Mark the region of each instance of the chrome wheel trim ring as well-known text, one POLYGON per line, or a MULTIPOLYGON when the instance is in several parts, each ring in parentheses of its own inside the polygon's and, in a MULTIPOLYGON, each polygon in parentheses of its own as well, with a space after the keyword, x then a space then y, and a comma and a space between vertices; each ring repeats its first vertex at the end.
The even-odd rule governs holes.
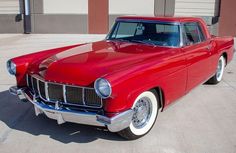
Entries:
POLYGON ((152 103, 151 103, 149 98, 147 97, 142 97, 142 98, 138 100, 138 101, 135 105, 133 109, 134 110, 134 114, 132 120, 133 126, 138 129, 142 128, 143 127, 149 122, 151 114, 152 114, 152 103))
MULTIPOLYGON (((143 135, 147 133, 152 127, 155 122, 156 116, 157 116, 158 108, 158 102, 155 95, 150 91, 146 91, 142 93, 136 98, 136 99, 133 104, 132 109, 134 110, 136 103, 138 103, 140 99, 144 98, 144 97, 149 99, 151 101, 149 101, 151 105, 150 110, 151 113, 147 113, 149 114, 147 118, 145 124, 144 122, 138 126, 133 123, 133 121, 132 120, 129 127, 131 131, 134 135, 143 135)), ((142 115, 138 116, 141 117, 142 117, 142 115)), ((144 115, 143 117, 145 118, 144 115)))
POLYGON ((216 77, 217 81, 221 81, 221 80, 223 76, 224 69, 225 65, 225 61, 223 56, 221 56, 218 62, 216 74, 216 77))

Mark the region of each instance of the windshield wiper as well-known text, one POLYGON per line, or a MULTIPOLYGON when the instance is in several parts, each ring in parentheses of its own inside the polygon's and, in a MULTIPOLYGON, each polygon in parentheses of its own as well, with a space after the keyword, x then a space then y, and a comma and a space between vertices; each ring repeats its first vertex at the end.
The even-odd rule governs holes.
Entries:
POLYGON ((156 44, 151 42, 145 42, 140 40, 130 39, 116 38, 112 39, 109 40, 116 40, 126 42, 131 42, 138 43, 151 45, 156 46, 156 44))
POLYGON ((115 38, 111 39, 108 40, 116 40, 126 42, 130 42, 130 40, 119 38, 115 38))
POLYGON ((146 44, 156 46, 156 44, 151 42, 146 42, 139 40, 135 40, 131 39, 128 41, 132 42, 146 44))

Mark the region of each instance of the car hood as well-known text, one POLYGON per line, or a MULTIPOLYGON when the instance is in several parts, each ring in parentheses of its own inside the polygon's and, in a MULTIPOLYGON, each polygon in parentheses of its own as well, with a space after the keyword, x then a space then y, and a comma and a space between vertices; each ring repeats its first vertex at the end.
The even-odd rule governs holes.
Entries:
POLYGON ((125 42, 111 41, 103 40, 98 42, 85 44, 56 54, 44 60, 38 64, 39 72, 38 72, 45 80, 71 84, 83 86, 91 86, 96 79, 100 77, 104 77, 108 74, 119 70, 128 68, 135 64, 140 63, 147 59, 164 53, 162 52, 169 49, 168 48, 160 47, 155 47, 150 45, 146 45, 134 43, 125 42))

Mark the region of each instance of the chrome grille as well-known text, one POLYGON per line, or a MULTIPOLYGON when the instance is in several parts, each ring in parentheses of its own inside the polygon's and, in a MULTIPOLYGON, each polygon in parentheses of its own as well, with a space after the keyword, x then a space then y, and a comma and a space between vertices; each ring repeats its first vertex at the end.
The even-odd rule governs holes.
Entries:
POLYGON ((46 98, 45 87, 45 83, 40 80, 38 82, 38 87, 40 95, 43 99, 48 99, 46 98))
POLYGON ((98 96, 97 95, 94 89, 88 89, 84 91, 84 96, 85 94, 84 98, 86 99, 84 99, 86 104, 89 106, 96 106, 96 102, 95 102, 98 96))
POLYGON ((33 89, 32 84, 32 77, 29 77, 27 74, 27 84, 30 89, 33 89))
POLYGON ((67 103, 79 104, 81 105, 85 104, 83 102, 83 90, 82 88, 72 87, 67 86, 66 89, 66 94, 65 92, 67 103))
POLYGON ((29 88, 32 92, 38 96, 43 100, 49 102, 60 102, 63 104, 71 105, 75 106, 79 106, 95 108, 101 108, 102 106, 102 99, 98 96, 93 88, 84 87, 68 85, 50 82, 47 82, 42 79, 38 76, 36 75, 32 75, 34 76, 27 75, 27 84, 29 88))
POLYGON ((36 78, 32 78, 32 84, 33 90, 38 96, 38 90, 37 83, 37 79, 36 78))
POLYGON ((63 102, 64 98, 63 100, 63 86, 58 84, 56 84, 48 83, 48 95, 50 100, 52 101, 56 101, 63 102))

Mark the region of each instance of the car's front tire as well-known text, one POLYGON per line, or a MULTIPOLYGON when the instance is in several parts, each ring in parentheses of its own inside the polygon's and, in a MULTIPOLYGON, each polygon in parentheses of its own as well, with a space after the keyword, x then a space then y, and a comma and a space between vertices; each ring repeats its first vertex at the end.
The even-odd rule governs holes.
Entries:
POLYGON ((159 105, 157 97, 154 95, 156 94, 155 91, 145 91, 138 96, 134 102, 132 108, 134 112, 132 119, 132 121, 129 126, 129 127, 117 133, 120 135, 125 138, 129 140, 133 140, 139 138, 143 136, 149 132, 153 126, 156 120, 157 114, 158 116, 159 105))
POLYGON ((222 79, 224 71, 225 65, 226 65, 226 61, 223 55, 219 58, 218 63, 215 75, 206 82, 209 84, 215 84, 219 83, 222 79))

